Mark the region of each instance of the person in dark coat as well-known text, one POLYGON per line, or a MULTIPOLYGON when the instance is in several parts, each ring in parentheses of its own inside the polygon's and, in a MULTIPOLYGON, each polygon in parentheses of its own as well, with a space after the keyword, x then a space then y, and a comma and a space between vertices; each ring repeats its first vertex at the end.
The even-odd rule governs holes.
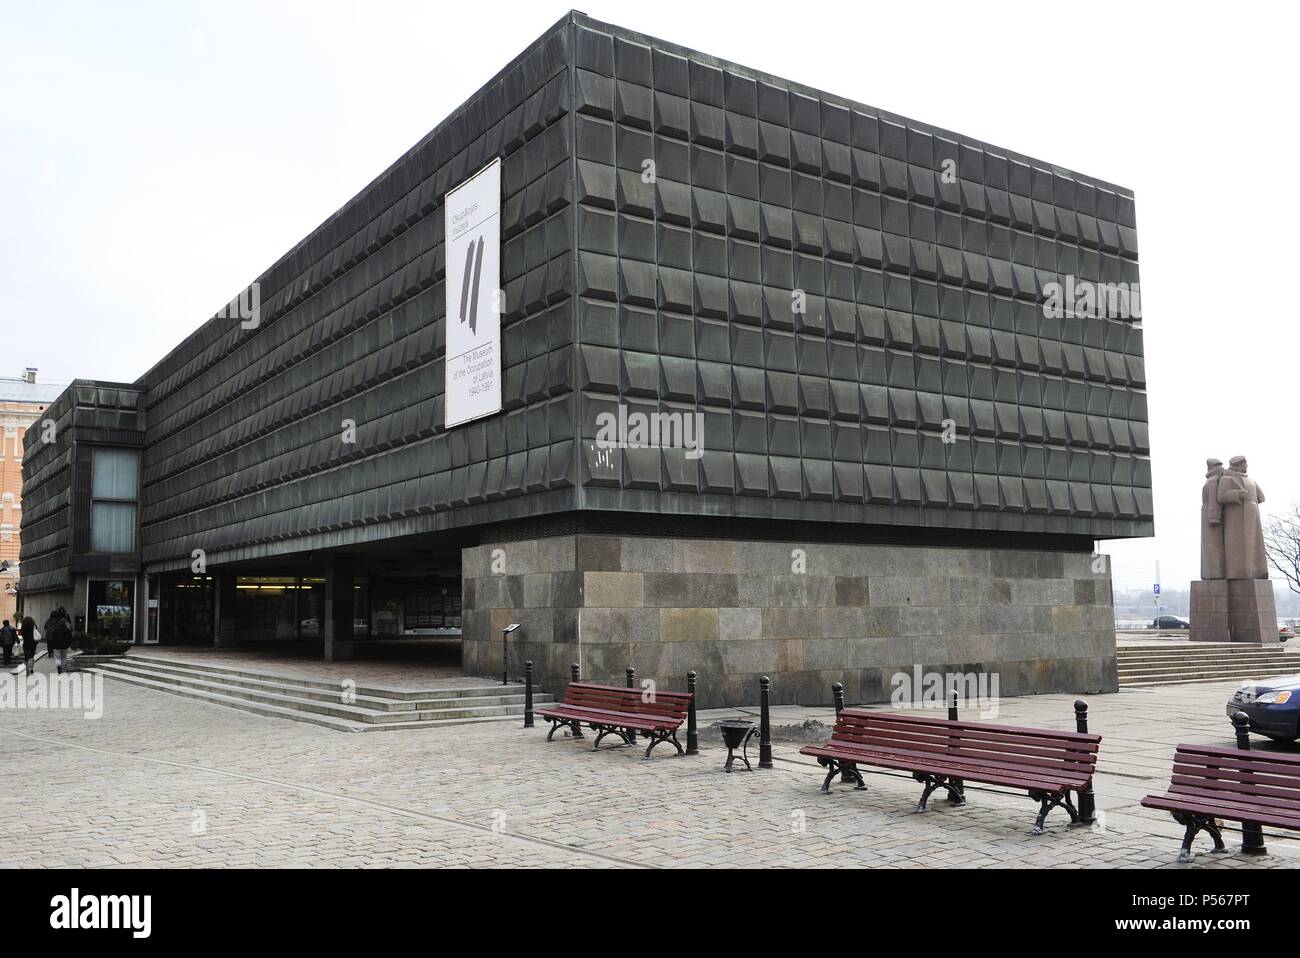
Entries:
POLYGON ((55 663, 58 674, 62 674, 66 671, 67 657, 67 652, 71 645, 71 628, 65 611, 60 607, 53 612, 45 624, 44 635, 50 656, 55 663))
POLYGON ((32 675, 34 671, 34 659, 37 649, 39 638, 35 622, 30 616, 26 616, 22 621, 20 629, 20 634, 22 641, 22 649, 26 667, 26 675, 32 675))
POLYGON ((18 633, 11 625, 8 619, 4 619, 0 629, 0 652, 3 658, 3 666, 7 667, 11 664, 13 648, 18 640, 18 633))

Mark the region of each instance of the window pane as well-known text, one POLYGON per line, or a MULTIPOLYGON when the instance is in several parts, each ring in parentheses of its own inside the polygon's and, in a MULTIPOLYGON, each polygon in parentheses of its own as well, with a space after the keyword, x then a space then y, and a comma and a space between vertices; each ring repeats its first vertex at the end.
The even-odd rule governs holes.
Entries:
POLYGON ((136 505, 131 503, 95 502, 92 507, 91 551, 97 553, 133 553, 135 549, 135 537, 136 505))
POLYGON ((137 495, 137 479, 138 453, 132 450, 108 449, 94 449, 92 463, 92 498, 135 499, 137 495))

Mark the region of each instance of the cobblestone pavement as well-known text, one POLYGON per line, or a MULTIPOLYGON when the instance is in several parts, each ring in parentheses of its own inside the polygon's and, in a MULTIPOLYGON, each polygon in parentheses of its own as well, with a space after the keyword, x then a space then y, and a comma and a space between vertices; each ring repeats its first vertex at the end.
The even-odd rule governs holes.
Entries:
MULTIPOLYGON (((685 866, 1102 867, 1287 867, 1299 862, 1297 845, 1270 835, 1268 858, 1205 854, 1204 838, 1191 866, 1175 865, 1179 830, 1170 820, 1136 807, 1140 796, 1166 784, 1175 740, 1230 742, 1221 706, 1232 686, 1203 685, 1093 697, 1093 730, 1105 735, 1097 789, 1103 825, 1070 829, 1058 810, 1041 838, 1028 834, 1037 808, 1024 797, 969 789, 970 804, 958 810, 937 799, 925 815, 912 812, 920 787, 910 779, 870 774, 867 793, 840 786, 830 797, 818 794, 822 773, 790 744, 777 744, 775 771, 726 775, 720 771, 725 749, 706 738, 699 757, 674 758, 661 749, 646 763, 638 751, 612 746, 593 756, 584 745, 511 722, 381 735, 351 735, 171 696, 107 680, 104 718, 90 722, 73 710, 0 710, 0 776, 7 800, 0 802, 0 867, 554 866, 663 868, 685 866)), ((1050 695, 1003 701, 997 721, 1071 728, 1073 696, 1050 695)), ((830 717, 830 710, 782 709, 777 722, 830 717)))

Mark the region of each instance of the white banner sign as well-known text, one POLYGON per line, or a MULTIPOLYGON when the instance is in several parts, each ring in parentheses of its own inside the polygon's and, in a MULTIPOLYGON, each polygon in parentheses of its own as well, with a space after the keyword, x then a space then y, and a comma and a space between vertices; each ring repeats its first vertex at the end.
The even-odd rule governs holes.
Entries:
POLYGON ((499 158, 447 194, 445 205, 446 301, 445 423, 448 428, 502 411, 500 340, 500 242, 501 164, 499 158))

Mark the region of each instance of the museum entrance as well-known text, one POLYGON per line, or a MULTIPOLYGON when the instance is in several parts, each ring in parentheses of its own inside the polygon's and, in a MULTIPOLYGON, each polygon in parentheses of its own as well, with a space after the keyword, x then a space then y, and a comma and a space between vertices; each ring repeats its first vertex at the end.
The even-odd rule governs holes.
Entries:
POLYGON ((459 668, 461 654, 462 610, 459 542, 439 543, 437 548, 409 539, 402 544, 382 543, 363 549, 289 556, 274 560, 210 566, 206 574, 166 573, 157 577, 157 641, 164 646, 207 646, 223 650, 264 651, 270 655, 317 660, 325 655, 328 641, 336 651, 345 646, 355 659, 409 662, 430 661, 459 668), (339 596, 330 597, 331 575, 351 583, 351 624, 326 635, 332 608, 338 609, 339 596))

